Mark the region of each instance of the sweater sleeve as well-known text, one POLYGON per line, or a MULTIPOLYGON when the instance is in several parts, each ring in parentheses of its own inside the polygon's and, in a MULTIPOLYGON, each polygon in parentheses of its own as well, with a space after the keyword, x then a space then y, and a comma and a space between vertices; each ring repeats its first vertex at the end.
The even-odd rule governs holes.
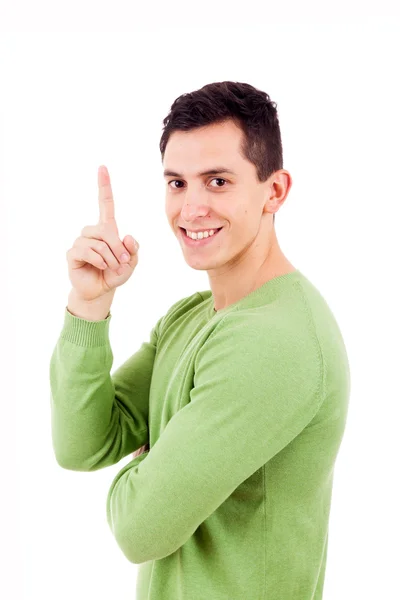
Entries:
POLYGON ((233 492, 238 486, 294 439, 316 415, 323 398, 323 368, 318 342, 313 331, 308 335, 297 335, 280 321, 263 329, 259 324, 236 313, 224 316, 198 352, 195 359, 194 387, 190 390, 190 400, 168 422, 160 437, 150 450, 132 460, 113 479, 107 497, 106 507, 108 523, 119 546, 128 560, 136 564, 168 556, 184 544, 196 530, 233 492))
POLYGON ((151 331, 150 338, 110 376, 113 355, 109 339, 109 327, 111 315, 100 321, 89 321, 73 315, 65 308, 64 324, 50 360, 50 390, 51 422, 53 447, 58 464, 67 469, 82 471, 94 471, 114 464, 149 441, 148 421, 149 407, 149 393, 161 318, 151 331))

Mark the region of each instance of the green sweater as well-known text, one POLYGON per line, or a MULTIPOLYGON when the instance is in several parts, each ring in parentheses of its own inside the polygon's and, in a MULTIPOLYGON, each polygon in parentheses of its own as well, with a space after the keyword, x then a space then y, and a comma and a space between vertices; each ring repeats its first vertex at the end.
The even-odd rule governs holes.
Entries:
POLYGON ((136 600, 321 600, 327 559, 329 517, 335 462, 344 432, 350 392, 350 373, 347 353, 338 324, 324 298, 300 270, 271 279, 240 300, 216 312, 211 290, 197 292, 178 301, 154 325, 147 341, 110 375, 113 359, 109 338, 110 315, 102 321, 90 321, 73 316, 65 307, 64 324, 50 360, 52 441, 56 459, 62 468, 80 471, 93 471, 115 464, 148 442, 150 449, 128 462, 113 479, 106 500, 107 521, 115 540, 128 561, 139 565, 136 583, 136 600))

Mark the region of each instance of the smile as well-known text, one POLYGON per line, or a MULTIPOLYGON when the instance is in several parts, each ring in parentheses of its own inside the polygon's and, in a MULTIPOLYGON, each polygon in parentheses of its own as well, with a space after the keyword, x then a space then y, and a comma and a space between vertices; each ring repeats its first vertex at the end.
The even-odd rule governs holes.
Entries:
POLYGON ((185 229, 180 227, 181 235, 186 245, 193 247, 201 247, 212 243, 213 239, 218 236, 220 232, 223 228, 218 228, 220 229, 215 230, 214 234, 205 238, 199 239, 194 239, 188 236, 185 229))

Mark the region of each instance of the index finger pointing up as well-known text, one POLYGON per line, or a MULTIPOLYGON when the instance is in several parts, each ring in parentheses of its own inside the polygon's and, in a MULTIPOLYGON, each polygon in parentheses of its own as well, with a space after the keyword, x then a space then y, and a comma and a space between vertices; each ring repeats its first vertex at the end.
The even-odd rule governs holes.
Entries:
POLYGON ((100 222, 106 223, 115 222, 114 202, 109 173, 107 168, 103 165, 98 168, 99 208, 100 222))

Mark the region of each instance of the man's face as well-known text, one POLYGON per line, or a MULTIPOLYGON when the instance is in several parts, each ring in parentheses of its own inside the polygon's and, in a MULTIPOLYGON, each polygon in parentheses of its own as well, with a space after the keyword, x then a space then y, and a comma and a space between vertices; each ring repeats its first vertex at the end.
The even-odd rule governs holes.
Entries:
POLYGON ((176 175, 165 174, 166 195, 165 200, 165 210, 169 224, 179 241, 186 261, 192 268, 210 271, 228 264, 233 265, 257 242, 265 202, 270 181, 259 183, 255 166, 240 155, 239 148, 243 133, 232 120, 224 123, 210 125, 190 131, 176 131, 171 134, 165 150, 163 165, 165 171, 173 171, 176 175), (185 241, 186 229, 190 231, 215 229, 222 227, 219 232, 200 241, 190 240, 185 241), (222 172, 205 175, 198 174, 216 168, 226 168, 234 173, 222 172))

